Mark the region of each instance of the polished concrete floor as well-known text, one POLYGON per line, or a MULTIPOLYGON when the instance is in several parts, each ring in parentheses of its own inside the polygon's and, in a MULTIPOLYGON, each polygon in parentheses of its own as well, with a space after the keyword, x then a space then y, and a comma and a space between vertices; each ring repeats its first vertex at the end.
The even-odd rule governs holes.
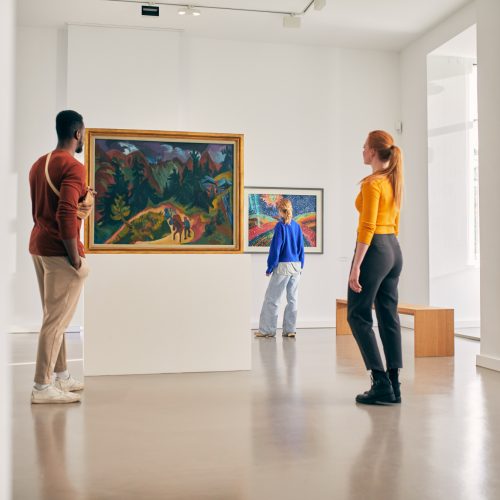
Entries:
MULTIPOLYGON (((335 337, 335 330, 302 330, 296 339, 253 339, 253 372, 104 377, 88 377, 81 405, 30 405, 29 398, 34 365, 30 365, 36 349, 36 335, 11 335, 13 369, 13 490, 15 500, 171 499, 180 500, 428 500, 496 500, 500 498, 500 373, 474 366, 479 343, 456 338, 456 358, 413 358, 413 336, 410 330, 404 332, 405 368, 402 375, 403 405, 390 407, 367 407, 354 404, 355 394, 368 388, 368 379, 351 336, 335 337)), ((78 335, 69 335, 70 369, 76 377, 82 374, 82 346, 78 335)))

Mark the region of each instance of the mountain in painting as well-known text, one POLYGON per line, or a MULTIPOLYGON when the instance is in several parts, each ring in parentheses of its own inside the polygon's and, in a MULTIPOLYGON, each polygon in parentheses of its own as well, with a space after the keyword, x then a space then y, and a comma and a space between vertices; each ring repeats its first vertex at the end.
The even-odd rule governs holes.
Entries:
POLYGON ((162 214, 173 223, 175 214, 192 219, 194 234, 191 243, 200 242, 217 237, 232 241, 232 196, 232 177, 233 155, 226 152, 231 149, 224 145, 195 144, 193 149, 177 147, 146 141, 114 141, 103 139, 95 141, 95 178, 97 194, 95 213, 97 240, 106 241, 112 236, 114 243, 124 237, 120 232, 120 226, 129 237, 149 234, 148 238, 163 230, 159 220, 154 219, 153 214, 162 214), (150 229, 140 231, 138 227, 146 224, 150 229), (214 161, 214 157, 219 158, 221 162, 214 161), (227 224, 229 229, 222 229, 227 224))

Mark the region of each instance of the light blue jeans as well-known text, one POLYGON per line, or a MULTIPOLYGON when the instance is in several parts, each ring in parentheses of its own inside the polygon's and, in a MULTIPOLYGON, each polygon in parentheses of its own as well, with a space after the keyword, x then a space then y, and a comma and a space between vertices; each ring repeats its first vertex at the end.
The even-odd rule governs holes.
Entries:
POLYGON ((275 336, 277 327, 278 317, 278 309, 283 292, 286 290, 287 305, 284 312, 283 325, 283 334, 295 333, 296 329, 296 321, 298 309, 298 289, 301 273, 286 275, 278 274, 276 268, 271 276, 270 281, 265 296, 260 316, 259 327, 260 332, 271 336, 275 336))

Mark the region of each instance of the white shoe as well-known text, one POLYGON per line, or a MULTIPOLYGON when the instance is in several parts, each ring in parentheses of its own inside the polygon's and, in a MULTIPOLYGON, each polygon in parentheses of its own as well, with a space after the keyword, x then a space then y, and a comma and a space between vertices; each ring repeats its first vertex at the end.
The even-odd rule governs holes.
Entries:
POLYGON ((258 331, 256 332, 255 333, 255 337, 260 338, 274 338, 275 336, 275 335, 263 333, 263 332, 258 331))
POLYGON ((54 383, 55 387, 62 391, 67 392, 82 391, 84 388, 84 384, 81 382, 75 379, 70 375, 68 379, 58 379, 57 377, 54 383))
POLYGON ((65 392, 61 390, 53 385, 49 385, 48 387, 42 390, 38 390, 33 388, 31 396, 31 404, 44 403, 59 403, 59 404, 80 402, 80 395, 70 392, 65 392))

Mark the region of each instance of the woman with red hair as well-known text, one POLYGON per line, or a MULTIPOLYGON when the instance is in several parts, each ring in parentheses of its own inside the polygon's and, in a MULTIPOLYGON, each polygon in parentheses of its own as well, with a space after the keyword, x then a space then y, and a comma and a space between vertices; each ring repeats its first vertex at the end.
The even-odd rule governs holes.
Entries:
POLYGON ((349 277, 348 300, 348 321, 361 352, 367 370, 371 370, 372 384, 370 389, 356 397, 357 403, 370 404, 388 404, 401 402, 399 375, 399 370, 402 366, 401 333, 398 312, 398 282, 402 267, 402 256, 397 237, 399 230, 399 218, 403 187, 403 166, 401 150, 394 143, 393 137, 387 132, 377 130, 369 133, 363 148, 363 159, 365 164, 371 166, 372 174, 361 180, 361 189, 356 199, 356 207, 359 212, 359 219, 356 248, 349 277), (384 367, 373 330, 372 309, 374 303, 379 331, 383 346, 387 368, 384 367))

